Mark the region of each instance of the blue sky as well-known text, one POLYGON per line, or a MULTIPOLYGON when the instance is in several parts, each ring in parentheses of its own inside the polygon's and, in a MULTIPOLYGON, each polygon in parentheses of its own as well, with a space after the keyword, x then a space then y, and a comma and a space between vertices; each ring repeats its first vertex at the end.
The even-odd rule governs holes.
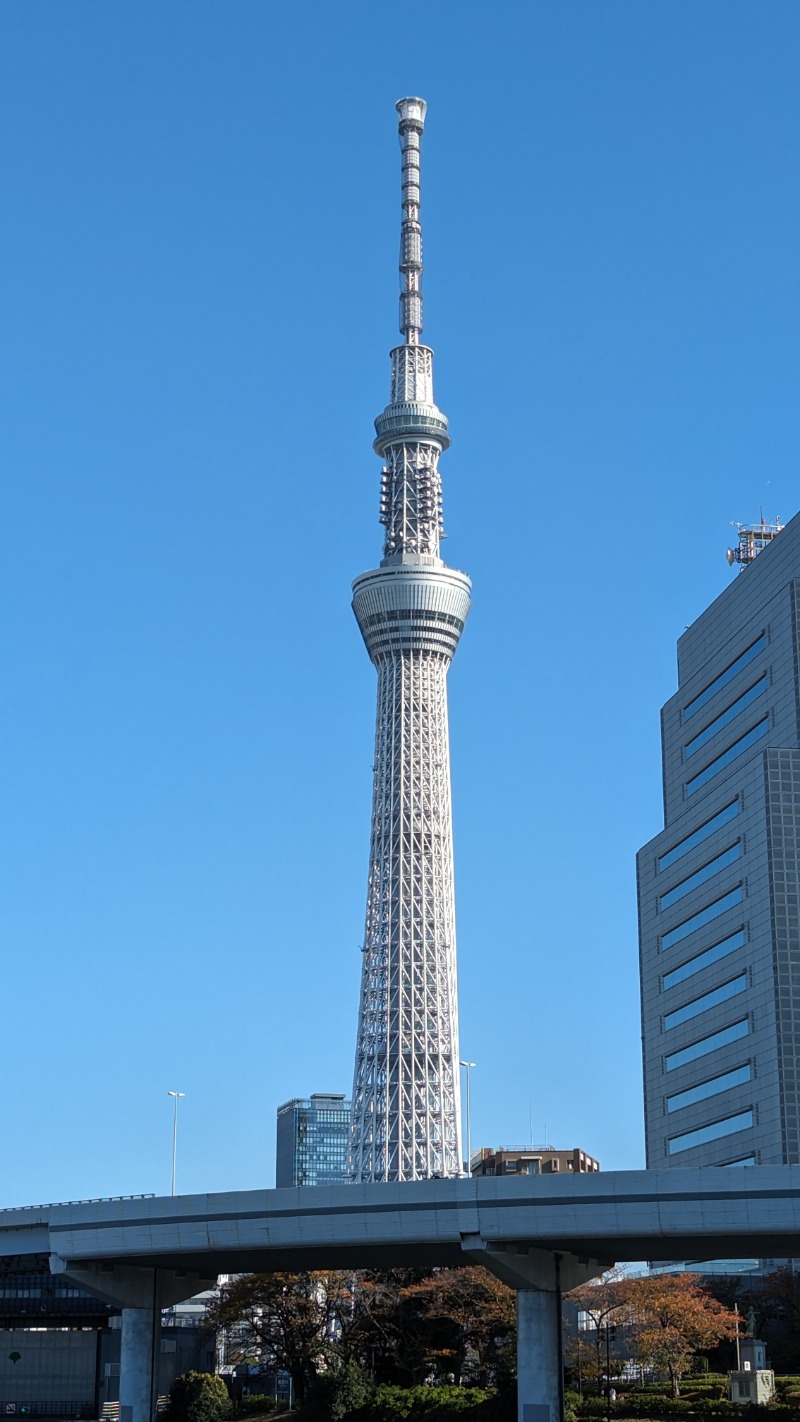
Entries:
POLYGON ((643 1165, 634 853, 661 826, 659 707, 675 688, 675 639, 733 576, 723 560, 732 521, 796 513, 800 339, 798 156, 800 13, 795 4, 449 1, 414 7, 231 0, 5 0, 0 17, 0 180, 4 197, 0 577, 2 604, 0 931, 3 953, 2 1204, 169 1189, 172 1087, 182 1090, 178 1185, 182 1192, 273 1184, 275 1106, 293 1094, 350 1089, 366 882, 375 680, 349 608, 351 578, 379 558, 378 479, 371 423, 388 399, 388 349, 396 342, 399 169, 394 100, 419 93, 430 103, 423 152, 426 326, 454 445, 443 461, 448 561, 474 577, 474 609, 450 676, 463 1053, 473 1059, 473 1145, 542 1141, 588 1149, 609 1169, 643 1165))

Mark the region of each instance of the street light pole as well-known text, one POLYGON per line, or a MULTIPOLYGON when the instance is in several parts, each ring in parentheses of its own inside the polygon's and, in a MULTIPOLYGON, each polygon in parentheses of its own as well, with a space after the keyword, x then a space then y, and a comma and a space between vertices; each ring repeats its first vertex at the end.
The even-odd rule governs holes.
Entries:
POLYGON ((184 1092, 172 1091, 168 1091, 168 1095, 174 1099, 173 1135, 172 1166, 171 1195, 174 1197, 176 1193, 176 1170, 177 1148, 177 1130, 178 1100, 186 1095, 184 1092))
POLYGON ((610 1325, 608 1319, 606 1319, 605 1326, 606 1366, 606 1416, 607 1422, 611 1422, 611 1390, 610 1367, 610 1325))
POLYGON ((466 1069, 467 1103, 467 1175, 471 1178, 471 1099, 470 1095, 471 1079, 471 1069, 478 1065, 474 1062, 465 1060, 460 1060, 460 1066, 466 1069))

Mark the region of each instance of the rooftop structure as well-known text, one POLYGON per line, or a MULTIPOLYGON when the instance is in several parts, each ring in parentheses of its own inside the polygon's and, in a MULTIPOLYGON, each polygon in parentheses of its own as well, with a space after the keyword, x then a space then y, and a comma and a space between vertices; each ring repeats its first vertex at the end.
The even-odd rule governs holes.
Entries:
POLYGON ((743 568, 749 565, 754 559, 783 529, 783 525, 778 518, 772 523, 767 523, 762 517, 758 524, 747 524, 737 523, 738 541, 736 548, 728 548, 725 556, 730 566, 737 562, 743 568))
POLYGON ((355 1182, 395 1181, 458 1176, 462 1171, 453 853, 446 676, 470 607, 470 580, 446 566, 439 554, 443 515, 439 456, 450 444, 446 419, 433 400, 433 350, 419 342, 422 330, 420 191, 420 143, 427 109, 424 100, 408 97, 397 104, 402 162, 400 344, 391 353, 391 402, 376 420, 375 452, 383 459, 379 516, 385 532, 381 565, 354 580, 353 608, 378 680, 370 854, 360 1004, 353 1088, 351 1170, 355 1182))

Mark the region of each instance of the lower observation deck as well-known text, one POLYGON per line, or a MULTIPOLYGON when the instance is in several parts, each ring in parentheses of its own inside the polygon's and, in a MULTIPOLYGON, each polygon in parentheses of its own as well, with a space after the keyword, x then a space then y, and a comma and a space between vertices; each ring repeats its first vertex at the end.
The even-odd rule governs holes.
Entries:
POLYGON ((439 563, 438 567, 406 563, 387 566, 362 574, 354 582, 353 608, 370 657, 374 662, 386 656, 407 651, 428 651, 452 660, 469 612, 471 585, 468 576, 439 563))

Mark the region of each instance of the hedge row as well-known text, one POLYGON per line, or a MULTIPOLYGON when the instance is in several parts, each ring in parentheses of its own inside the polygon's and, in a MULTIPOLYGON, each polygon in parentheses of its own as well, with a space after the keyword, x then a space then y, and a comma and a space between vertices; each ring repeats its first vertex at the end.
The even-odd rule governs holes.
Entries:
POLYGON ((765 1415, 773 1422, 800 1422, 800 1407, 788 1403, 774 1402, 766 1408, 739 1404, 726 1399, 698 1399, 640 1396, 634 1393, 608 1406, 604 1399, 594 1398, 577 1403, 573 1409, 578 1419, 589 1419, 605 1417, 624 1419, 648 1418, 669 1420, 674 1418, 694 1416, 703 1419, 736 1417, 745 1422, 764 1422, 765 1415))
POLYGON ((460 1422, 502 1422, 508 1409, 505 1398, 480 1388, 448 1386, 420 1386, 408 1388, 388 1385, 378 1386, 366 1404, 349 1414, 353 1422, 423 1422, 446 1422, 449 1417, 457 1416, 460 1422))

